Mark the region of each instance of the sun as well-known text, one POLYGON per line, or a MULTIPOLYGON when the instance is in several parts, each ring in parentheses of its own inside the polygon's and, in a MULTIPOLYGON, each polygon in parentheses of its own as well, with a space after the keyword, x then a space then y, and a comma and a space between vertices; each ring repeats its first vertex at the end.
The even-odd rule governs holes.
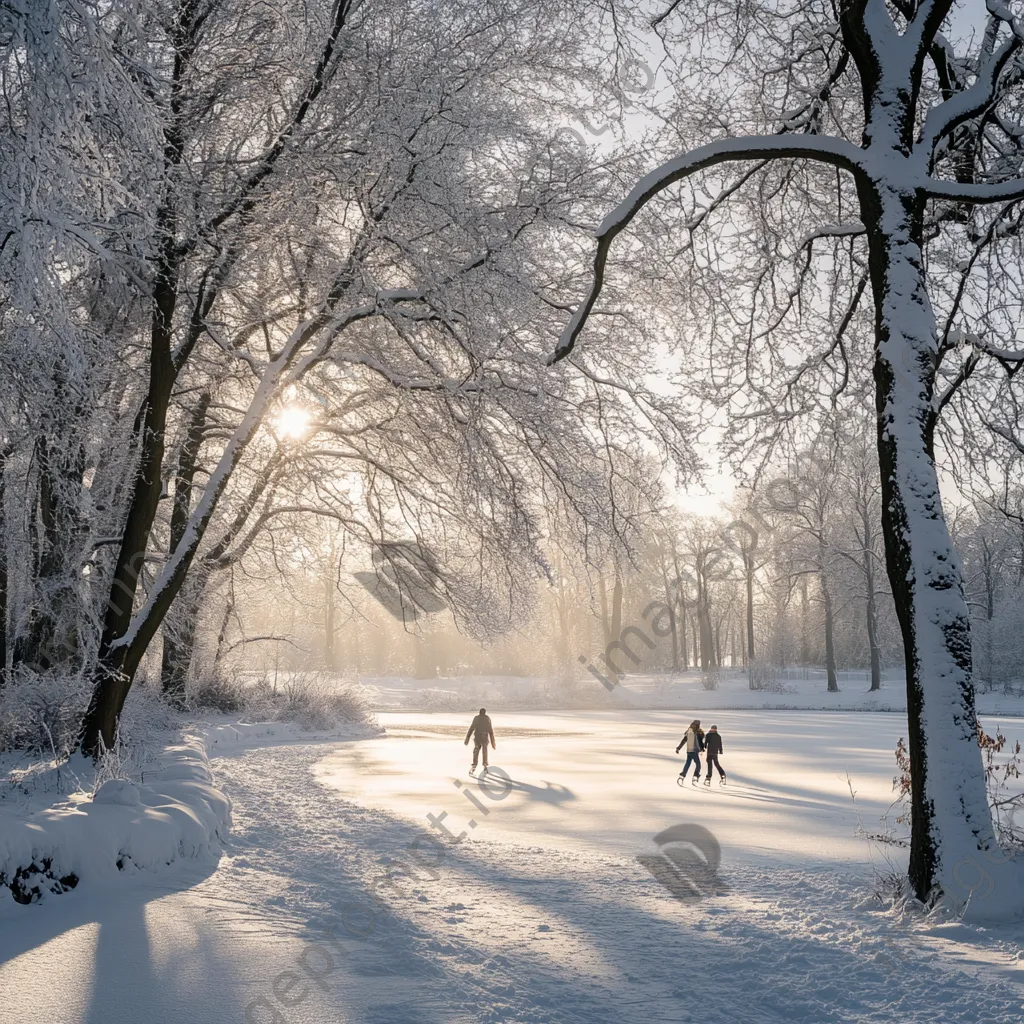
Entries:
POLYGON ((308 409, 300 405, 291 404, 283 407, 274 419, 274 431, 277 436, 283 439, 302 440, 308 435, 311 425, 311 415, 308 409))

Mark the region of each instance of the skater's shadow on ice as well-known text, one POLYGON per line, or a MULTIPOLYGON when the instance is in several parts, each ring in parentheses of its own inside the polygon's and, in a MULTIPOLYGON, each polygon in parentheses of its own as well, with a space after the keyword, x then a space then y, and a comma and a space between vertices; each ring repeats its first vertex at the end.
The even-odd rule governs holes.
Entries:
MULTIPOLYGON (((771 787, 766 787, 744 777, 730 775, 727 789, 738 799, 754 803, 765 803, 780 807, 789 807, 795 812, 803 808, 809 813, 818 814, 823 809, 836 809, 836 794, 828 790, 778 783, 773 783, 771 787)), ((813 832, 813 826, 810 819, 806 827, 813 832)))
POLYGON ((682 757, 678 755, 637 751, 614 751, 608 752, 607 757, 614 757, 626 760, 633 760, 644 759, 653 760, 664 763, 683 763, 682 757))
POLYGON ((576 800, 576 795, 566 787, 560 784, 544 781, 542 787, 509 778, 502 780, 505 786, 509 791, 522 793, 530 799, 553 804, 561 804, 576 800))

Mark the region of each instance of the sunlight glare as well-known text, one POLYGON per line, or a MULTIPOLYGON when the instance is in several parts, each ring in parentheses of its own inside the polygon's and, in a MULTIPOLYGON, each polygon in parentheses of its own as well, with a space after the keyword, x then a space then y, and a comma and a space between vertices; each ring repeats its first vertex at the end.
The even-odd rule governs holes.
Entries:
POLYGON ((299 405, 287 405, 281 409, 274 421, 274 431, 279 437, 294 440, 302 440, 308 435, 311 424, 311 415, 309 410, 299 405))

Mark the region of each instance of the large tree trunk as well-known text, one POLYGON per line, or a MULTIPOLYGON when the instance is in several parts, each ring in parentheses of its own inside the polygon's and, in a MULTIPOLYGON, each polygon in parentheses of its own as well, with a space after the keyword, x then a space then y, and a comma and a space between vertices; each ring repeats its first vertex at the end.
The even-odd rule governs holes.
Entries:
POLYGON ((0 688, 6 683, 8 659, 8 541, 5 499, 6 489, 6 464, 12 450, 11 445, 4 445, 0 450, 0 688))
POLYGON ((755 657, 753 601, 754 568, 753 554, 744 557, 746 582, 746 636, 747 644, 745 661, 748 664, 754 661, 755 657))
POLYGON ((826 553, 824 541, 819 544, 819 580, 824 608, 825 650, 825 660, 827 679, 827 692, 839 692, 836 666, 834 636, 834 616, 832 600, 826 570, 826 553))
POLYGON ((888 573, 906 652, 912 832, 908 874, 918 898, 925 899, 940 889, 957 902, 980 898, 972 889, 980 872, 996 875, 1000 856, 994 839, 978 740, 972 673, 970 625, 962 578, 942 509, 933 450, 935 418, 934 389, 938 344, 935 320, 922 271, 922 202, 914 191, 860 181, 862 215, 868 231, 876 320, 875 376, 883 525, 888 573))
MULTIPOLYGON (((173 385, 193 346, 198 342, 221 283, 235 256, 225 253, 208 268, 179 348, 171 352, 181 264, 186 248, 179 246, 177 200, 171 187, 182 164, 187 136, 187 80, 209 11, 194 0, 180 0, 167 26, 171 52, 168 116, 164 131, 163 166, 170 184, 155 216, 156 237, 160 240, 153 255, 149 389, 135 426, 139 450, 130 505, 114 572, 93 680, 93 694, 82 725, 82 752, 94 755, 113 742, 120 713, 138 666, 184 580, 212 514, 237 461, 259 423, 269 392, 302 346, 326 324, 352 282, 352 252, 344 271, 335 281, 320 313, 297 328, 265 375, 246 416, 226 450, 183 540, 169 562, 136 620, 132 618, 139 568, 144 558, 161 493, 161 477, 166 419, 173 385)), ((252 206, 248 199, 266 180, 327 84, 339 37, 352 6, 345 0, 334 5, 331 25, 302 98, 234 202, 223 209, 217 219, 221 224, 235 214, 243 221, 252 206)))
POLYGON ((878 640, 877 611, 877 602, 873 561, 874 555, 872 531, 869 515, 866 510, 863 515, 864 539, 864 565, 866 589, 866 622, 870 654, 871 680, 870 691, 881 690, 881 665, 880 648, 878 640))
POLYGON ((672 672, 679 672, 679 648, 678 631, 674 606, 675 602, 672 592, 663 546, 659 543, 658 550, 666 606, 669 607, 672 644, 672 672))
POLYGON ((800 661, 805 667, 811 663, 810 644, 810 607, 806 573, 800 577, 801 607, 800 661))
POLYGON ((834 640, 834 616, 831 596, 828 584, 822 579, 822 591, 825 619, 825 657, 828 692, 839 692, 834 640))
MULTIPOLYGON (((162 492, 161 478, 167 413, 177 372, 172 350, 181 258, 177 238, 178 219, 174 197, 169 190, 156 213, 156 235, 160 240, 154 259, 151 312, 148 392, 135 423, 138 453, 130 502, 113 573, 98 653, 93 695, 83 723, 82 751, 95 755, 114 742, 119 716, 138 663, 125 669, 125 651, 114 646, 125 635, 131 622, 138 580, 162 492)), ((175 51, 170 84, 170 117, 164 132, 164 168, 170 175, 182 162, 185 140, 181 116, 183 80, 193 49, 195 11, 183 4, 168 32, 175 51)))
MULTIPOLYGON (((134 676, 145 653, 185 580, 202 542, 212 516, 238 462, 261 422, 266 406, 278 385, 279 380, 305 345, 323 326, 328 314, 324 314, 298 326, 272 364, 267 368, 245 415, 226 446, 185 529, 183 537, 167 560, 144 605, 133 618, 128 616, 123 632, 101 642, 94 675, 93 694, 83 722, 81 747, 84 753, 95 756, 114 741, 118 720, 134 676)), ((246 500, 252 503, 261 492, 266 480, 261 478, 246 500)), ((340 293, 332 297, 336 304, 340 293)), ((264 476, 271 472, 268 464, 264 476)))
MULTIPOLYGON (((165 629, 161 673, 164 693, 175 706, 185 707, 186 683, 194 649, 196 626, 204 581, 200 581, 186 608, 178 607, 173 629, 165 629)), ((204 391, 191 415, 187 434, 179 454, 170 527, 169 556, 182 541, 191 512, 193 482, 198 465, 199 450, 202 443, 207 410, 211 396, 204 391)), ((176 607, 182 604, 185 594, 180 594, 175 603, 176 607)))
POLYGON ((700 667, 702 672, 708 672, 714 660, 713 639, 706 579, 702 573, 698 573, 698 599, 697 614, 699 629, 699 639, 700 667))
POLYGON ((131 501, 113 574, 97 659, 97 676, 92 699, 83 724, 83 751, 98 754, 98 738, 107 748, 113 743, 118 719, 138 661, 126 672, 123 654, 116 651, 114 645, 126 634, 131 621, 138 581, 162 491, 161 473, 164 450, 164 432, 175 372, 171 356, 172 326, 177 296, 177 269, 173 249, 173 216, 165 211, 161 216, 161 224, 167 240, 159 262, 154 290, 150 353, 150 384, 138 432, 140 450, 131 501))

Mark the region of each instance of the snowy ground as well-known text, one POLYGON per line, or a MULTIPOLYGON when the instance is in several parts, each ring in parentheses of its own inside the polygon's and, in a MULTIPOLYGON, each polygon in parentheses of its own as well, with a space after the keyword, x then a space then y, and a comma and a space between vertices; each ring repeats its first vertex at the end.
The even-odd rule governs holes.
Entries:
MULTIPOLYGON (((850 711, 906 711, 906 688, 902 670, 885 670, 881 689, 870 693, 868 673, 861 669, 839 672, 839 692, 828 693, 824 670, 792 668, 778 672, 774 690, 751 690, 745 669, 724 669, 719 672, 717 689, 705 691, 699 672, 692 670, 677 674, 629 674, 611 691, 585 673, 583 679, 568 687, 540 678, 509 676, 476 676, 442 677, 428 681, 411 677, 362 677, 356 689, 375 710, 461 711, 477 703, 509 710, 630 708, 640 710, 677 710, 686 712, 695 707, 718 710, 749 709, 784 709, 850 711)), ((977 693, 977 705, 982 714, 1024 716, 1024 693, 1019 686, 1010 694, 997 690, 977 693)), ((339 678, 337 686, 349 685, 339 678)))
MULTIPOLYGON (((895 742, 906 726, 903 715, 765 711, 695 711, 706 725, 715 720, 724 734, 728 788, 677 788, 679 714, 657 711, 496 714, 497 760, 513 782, 489 782, 487 793, 470 779, 463 738, 469 715, 402 713, 380 716, 389 736, 350 742, 303 743, 267 735, 212 761, 216 780, 233 798, 234 829, 219 865, 179 867, 0 911, 0 1017, 24 1024, 171 1024, 257 1022, 407 1024, 645 1021, 758 1022, 1018 1022, 1024 1014, 1024 928, 989 930, 891 917, 869 898, 873 874, 888 867, 856 833, 859 818, 871 829, 889 804, 895 742), (679 822, 703 825, 721 841, 723 894, 696 901, 677 901, 635 858, 657 852, 651 836, 679 822), (428 815, 466 837, 437 861, 428 815), (332 947, 325 930, 347 913, 352 930, 366 930, 374 887, 380 896, 369 934, 356 940, 339 925, 332 947), (484 814, 462 794, 465 788, 490 812, 484 814), (419 865, 409 853, 418 838, 419 865)), ((1002 722, 1011 740, 1024 737, 1024 720, 1002 722)))

